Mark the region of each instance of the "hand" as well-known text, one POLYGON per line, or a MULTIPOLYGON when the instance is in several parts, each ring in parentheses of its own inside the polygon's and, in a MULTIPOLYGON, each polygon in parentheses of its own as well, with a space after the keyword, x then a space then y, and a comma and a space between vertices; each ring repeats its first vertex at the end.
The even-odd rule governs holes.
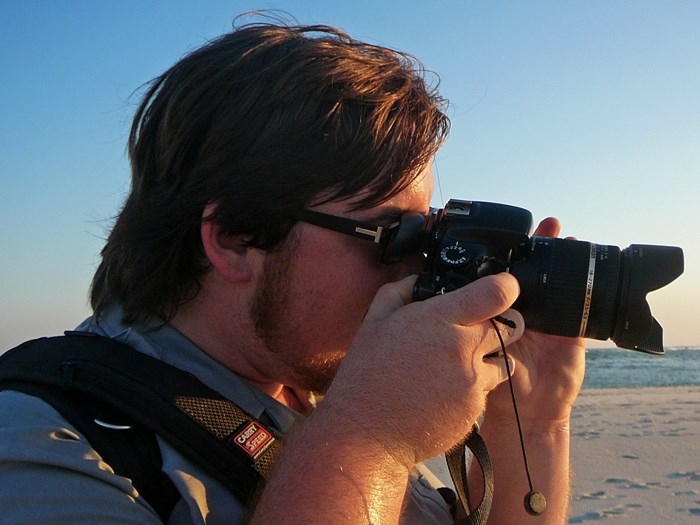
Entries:
POLYGON ((507 378, 503 358, 485 357, 500 350, 500 345, 488 319, 500 314, 514 320, 519 328, 504 336, 508 345, 522 336, 524 323, 519 313, 507 309, 516 299, 518 291, 517 281, 511 275, 501 274, 483 278, 455 291, 420 302, 410 303, 415 276, 384 286, 377 295, 319 410, 329 410, 341 415, 358 431, 382 443, 390 453, 408 466, 443 452, 459 441, 483 412, 486 394, 507 378))
MULTIPOLYGON (((570 440, 570 413, 583 381, 585 366, 585 349, 583 339, 548 335, 531 331, 526 329, 522 338, 509 348, 509 353, 516 361, 513 383, 527 451, 527 457, 535 489, 546 495, 547 511, 537 521, 543 525, 565 523, 570 496, 569 444, 570 440)), ((522 507, 522 498, 530 489, 525 470, 521 466, 523 461, 509 385, 502 384, 489 394, 481 434, 491 452, 496 486, 489 523, 505 523, 510 524, 531 523, 532 519, 522 507)), ((534 234, 556 238, 561 228, 557 219, 544 219, 534 234)), ((478 495, 482 483, 479 469, 470 469, 470 485, 478 495)))
MULTIPOLYGON (((518 407, 525 432, 547 432, 568 426, 568 420, 571 408, 578 394, 583 381, 585 368, 585 348, 583 339, 554 336, 526 330, 522 338, 514 345, 510 353, 517 363, 513 379, 518 407)), ((487 420, 496 425, 508 424, 511 432, 515 432, 513 409, 509 386, 504 384, 490 394, 488 399, 487 420)), ((555 237, 560 233, 560 222, 552 217, 542 221, 536 230, 535 235, 555 237)))
POLYGON ((416 462, 446 451, 462 438, 483 410, 486 394, 506 379, 503 359, 486 357, 501 348, 488 320, 499 313, 517 322, 519 328, 505 338, 507 343, 517 340, 525 329, 519 313, 507 309, 517 297, 518 285, 514 277, 503 274, 487 277, 460 289, 422 302, 410 303, 415 277, 381 287, 325 396, 314 411, 292 431, 256 509, 253 523, 326 523, 331 515, 336 523, 398 523, 410 470, 416 462))

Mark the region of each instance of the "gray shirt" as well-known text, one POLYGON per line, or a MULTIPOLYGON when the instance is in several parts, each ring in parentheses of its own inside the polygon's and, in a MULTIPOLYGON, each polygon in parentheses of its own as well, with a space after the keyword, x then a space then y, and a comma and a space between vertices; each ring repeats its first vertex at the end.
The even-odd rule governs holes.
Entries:
MULTIPOLYGON (((0 524, 159 524, 160 519, 127 478, 116 475, 79 432, 49 405, 37 398, 18 392, 0 391, 0 524)), ((214 360, 170 325, 160 326, 126 327, 120 323, 121 310, 115 306, 99 319, 89 317, 77 330, 94 332, 123 342, 142 352, 188 372, 241 407, 245 411, 285 434, 302 416, 241 380, 237 375, 214 360)), ((241 523, 245 508, 226 488, 159 438, 164 471, 182 496, 167 521, 172 525, 212 525, 241 523)), ((415 471, 409 480, 409 498, 402 525, 451 523, 449 512, 441 497, 425 476, 415 471)))

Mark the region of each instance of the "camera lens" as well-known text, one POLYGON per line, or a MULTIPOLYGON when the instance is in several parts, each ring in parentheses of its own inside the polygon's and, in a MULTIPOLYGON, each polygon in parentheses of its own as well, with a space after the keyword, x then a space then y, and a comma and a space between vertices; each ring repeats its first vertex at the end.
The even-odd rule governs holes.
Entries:
POLYGON ((520 281, 521 293, 514 306, 522 313, 528 328, 555 335, 585 337, 604 340, 610 338, 619 346, 654 353, 663 353, 661 327, 654 320, 646 300, 646 294, 668 283, 683 272, 683 257, 681 248, 663 246, 633 245, 621 251, 617 246, 601 245, 579 241, 534 236, 513 258, 510 272, 520 281))
POLYGON ((598 245, 586 242, 534 236, 530 241, 520 259, 512 263, 511 272, 518 280, 521 288, 521 294, 514 307, 522 313, 528 327, 556 335, 589 337, 599 339, 607 339, 611 335, 620 270, 620 249, 614 246, 598 245))

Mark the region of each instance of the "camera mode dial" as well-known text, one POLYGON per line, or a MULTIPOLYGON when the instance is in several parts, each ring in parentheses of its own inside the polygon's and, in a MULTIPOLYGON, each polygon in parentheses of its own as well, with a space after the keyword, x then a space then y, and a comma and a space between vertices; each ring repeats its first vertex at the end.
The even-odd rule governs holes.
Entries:
POLYGON ((449 266, 455 267, 462 266, 468 263, 470 259, 470 257, 467 249, 461 246, 457 243, 442 248, 440 254, 440 258, 442 262, 449 266))

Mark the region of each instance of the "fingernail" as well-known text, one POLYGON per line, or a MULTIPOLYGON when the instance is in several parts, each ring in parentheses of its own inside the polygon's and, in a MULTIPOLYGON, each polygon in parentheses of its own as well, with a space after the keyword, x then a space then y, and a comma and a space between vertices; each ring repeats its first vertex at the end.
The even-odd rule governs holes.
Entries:
POLYGON ((507 318, 503 316, 499 315, 494 317, 493 320, 497 322, 505 328, 508 335, 512 337, 515 333, 517 328, 517 323, 513 320, 507 318))
POLYGON ((509 367, 511 375, 514 373, 515 365, 515 360, 509 355, 506 356, 507 366, 509 367))

